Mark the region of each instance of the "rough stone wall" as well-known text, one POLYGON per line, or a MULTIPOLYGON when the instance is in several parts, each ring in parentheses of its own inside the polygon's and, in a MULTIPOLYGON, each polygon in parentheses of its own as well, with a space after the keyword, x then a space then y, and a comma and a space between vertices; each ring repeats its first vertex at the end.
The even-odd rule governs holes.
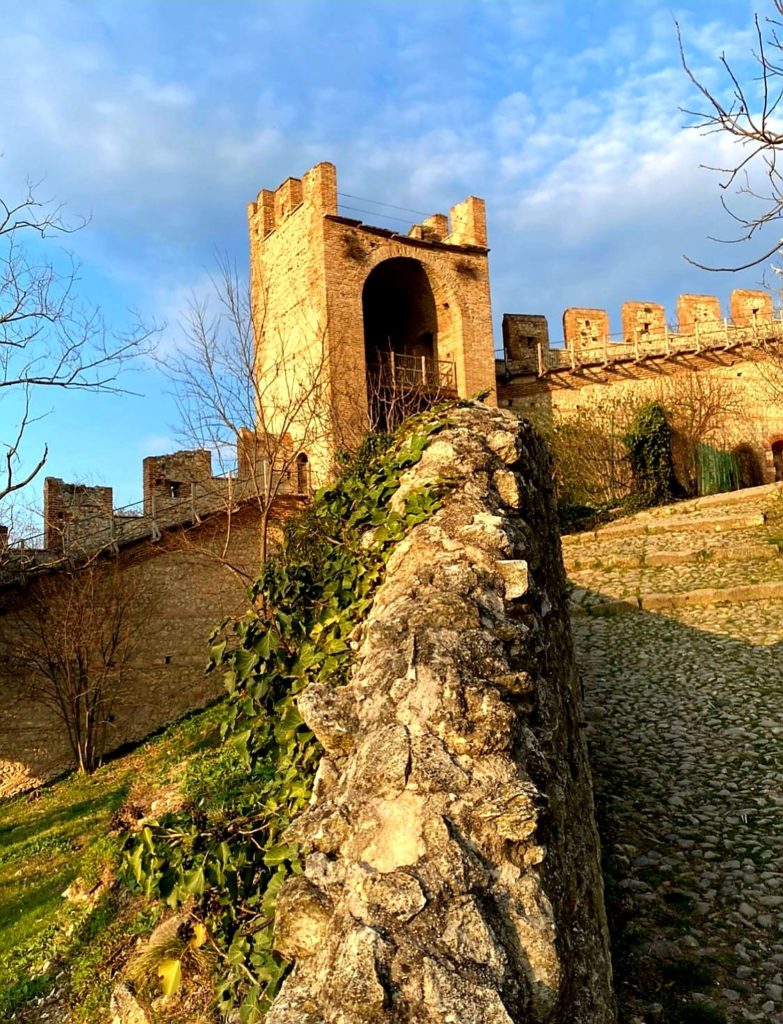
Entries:
POLYGON ((362 635, 352 681, 337 691, 305 691, 299 709, 325 748, 312 805, 290 830, 307 852, 304 874, 287 882, 277 903, 276 946, 296 964, 267 1018, 267 1024, 345 1024, 377 1022, 609 1024, 615 1017, 591 789, 547 457, 538 436, 508 413, 473 406, 452 413, 454 425, 436 437, 418 466, 405 476, 397 500, 424 483, 455 481, 441 509, 396 548, 362 635))

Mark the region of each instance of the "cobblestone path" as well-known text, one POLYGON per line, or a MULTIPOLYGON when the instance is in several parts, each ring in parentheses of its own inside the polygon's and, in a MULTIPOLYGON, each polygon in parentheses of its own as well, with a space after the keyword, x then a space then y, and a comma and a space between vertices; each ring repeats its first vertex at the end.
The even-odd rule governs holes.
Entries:
MULTIPOLYGON (((752 1020, 783 1022, 783 602, 761 600, 732 605, 719 600, 726 564, 702 558, 700 569, 669 578, 668 588, 716 587, 715 604, 660 613, 633 611, 618 615, 584 614, 584 603, 574 611, 573 630, 585 688, 585 712, 603 844, 620 1018, 624 1024, 707 1024, 752 1020)), ((622 592, 617 570, 577 569, 568 544, 564 547, 572 581, 599 603, 622 592)), ((774 491, 766 522, 748 539, 761 544, 775 540, 780 501, 774 491)), ((765 566, 778 572, 782 559, 762 557, 744 565, 749 578, 772 579, 765 566)), ((672 521, 669 550, 685 550, 688 543, 672 521)), ((715 507, 691 513, 715 521, 715 507)), ((656 534, 656 551, 667 547, 656 534)), ((580 558, 590 547, 579 544, 580 558)))

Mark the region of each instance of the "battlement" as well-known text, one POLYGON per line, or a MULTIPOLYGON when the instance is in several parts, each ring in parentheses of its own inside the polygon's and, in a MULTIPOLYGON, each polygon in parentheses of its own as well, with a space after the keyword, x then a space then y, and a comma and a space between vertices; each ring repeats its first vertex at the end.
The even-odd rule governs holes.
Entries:
POLYGON ((505 314, 503 320, 503 339, 506 370, 513 374, 542 376, 551 371, 622 362, 638 361, 650 357, 665 357, 710 349, 726 349, 783 336, 783 320, 774 316, 771 295, 763 291, 735 289, 730 296, 730 319, 723 316, 720 300, 714 295, 681 294, 677 301, 677 324, 673 326, 667 323, 665 307, 656 303, 626 302, 621 309, 621 334, 611 335, 609 315, 605 309, 574 307, 566 309, 563 315, 563 347, 550 348, 548 324, 545 317, 526 314, 505 314))
POLYGON ((195 486, 214 483, 212 468, 212 457, 209 451, 201 449, 180 451, 162 456, 148 456, 143 461, 143 505, 145 514, 151 514, 153 507, 160 509, 174 506, 181 502, 195 486))
POLYGON ((475 196, 469 196, 462 202, 452 206, 448 216, 441 213, 432 214, 421 222, 412 226, 408 233, 408 237, 424 241, 435 242, 457 246, 486 248, 488 244, 485 201, 475 196))
POLYGON ((144 538, 159 540, 167 527, 197 524, 206 516, 265 494, 303 497, 310 494, 309 462, 305 452, 296 453, 290 438, 279 438, 273 449, 250 430, 243 430, 238 440, 236 473, 223 476, 213 476, 211 452, 204 450, 183 450, 159 456, 147 456, 142 463, 143 497, 141 502, 114 509, 112 488, 65 482, 60 478, 47 477, 43 484, 43 532, 9 541, 9 528, 0 525, 0 550, 3 568, 28 569, 56 564, 66 557, 87 555, 106 549, 117 549, 124 544, 144 538), (278 453, 277 468, 270 467, 267 453, 272 450, 278 453))
MULTIPOLYGON (((279 228, 297 210, 304 208, 322 216, 340 216, 336 168, 332 163, 323 162, 308 170, 301 178, 289 177, 274 190, 262 189, 254 202, 249 203, 247 209, 251 240, 263 240, 279 228)), ((449 214, 435 213, 410 228, 407 236, 417 240, 466 247, 487 247, 486 213, 484 200, 474 196, 470 196, 450 208, 449 214)))
POLYGON ((262 240, 274 231, 298 208, 304 204, 321 214, 338 215, 338 205, 336 169, 332 163, 321 162, 305 173, 302 178, 289 177, 274 190, 263 189, 259 191, 256 201, 248 204, 247 210, 251 239, 262 240))
POLYGON ((61 478, 46 477, 44 481, 44 546, 49 550, 63 550, 66 536, 79 529, 79 525, 86 520, 107 521, 112 514, 113 504, 113 491, 111 487, 99 486, 90 486, 78 483, 66 483, 61 478))

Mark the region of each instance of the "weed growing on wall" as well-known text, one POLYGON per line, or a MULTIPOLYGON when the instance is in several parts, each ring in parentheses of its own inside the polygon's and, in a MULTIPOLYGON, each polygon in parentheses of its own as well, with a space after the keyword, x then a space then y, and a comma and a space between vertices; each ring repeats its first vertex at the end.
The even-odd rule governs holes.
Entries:
POLYGON ((675 480, 672 456, 671 431, 663 407, 657 402, 649 402, 641 406, 637 411, 630 427, 623 439, 626 446, 633 479, 633 497, 637 505, 644 506, 669 503, 675 496, 675 480))
MULTIPOLYGON (((440 488, 426 487, 409 494, 401 511, 391 511, 390 504, 403 472, 418 462, 431 437, 446 422, 433 411, 410 420, 394 437, 371 437, 331 487, 321 490, 303 516, 288 525, 282 556, 267 562, 251 591, 252 607, 240 620, 225 624, 212 638, 210 671, 222 671, 230 700, 222 731, 223 745, 203 760, 198 773, 191 772, 185 782, 190 804, 184 811, 165 815, 125 838, 124 875, 133 887, 173 907, 188 906, 191 923, 219 961, 218 1005, 224 1013, 239 1006, 241 1024, 257 1022, 274 997, 289 965, 272 949, 275 900, 287 876, 303 871, 299 849, 284 836, 287 828, 309 803, 321 748, 297 710, 297 696, 313 681, 339 687, 347 681, 353 657, 352 634, 368 613, 394 544, 440 506, 440 488)), ((178 956, 166 955, 154 970, 164 993, 173 996, 188 965, 178 956)))

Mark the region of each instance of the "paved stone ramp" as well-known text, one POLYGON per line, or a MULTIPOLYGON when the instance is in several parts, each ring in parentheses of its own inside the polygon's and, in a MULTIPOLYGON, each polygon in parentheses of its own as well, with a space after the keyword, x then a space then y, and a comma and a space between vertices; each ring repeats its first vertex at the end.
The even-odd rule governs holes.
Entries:
POLYGON ((586 721, 601 824, 621 1023, 708 1024, 752 1020, 783 1021, 783 601, 760 596, 737 603, 738 583, 762 587, 782 578, 777 546, 781 516, 780 489, 768 487, 690 507, 679 506, 621 524, 637 526, 633 532, 607 530, 563 544, 570 578, 577 592, 572 624, 583 675, 586 721), (654 594, 686 595, 697 589, 712 592, 704 604, 644 611, 645 600, 654 594), (667 568, 646 564, 650 552, 693 552, 693 556, 667 568), (637 610, 617 616, 618 600, 634 596, 637 610), (726 559, 726 549, 748 544, 747 558, 726 559), (746 513, 759 515, 755 526, 727 526, 730 517, 741 524, 746 513), (670 531, 648 533, 650 522, 670 524, 670 531), (611 558, 629 560, 629 568, 609 565, 611 558))

